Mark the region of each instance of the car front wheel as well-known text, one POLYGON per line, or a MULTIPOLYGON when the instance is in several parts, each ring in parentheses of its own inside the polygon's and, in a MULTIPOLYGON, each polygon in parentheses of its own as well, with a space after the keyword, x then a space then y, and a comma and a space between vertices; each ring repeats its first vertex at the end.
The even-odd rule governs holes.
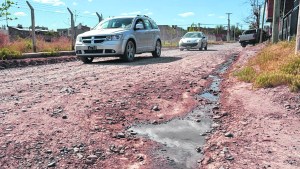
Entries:
POLYGON ((122 58, 124 58, 122 59, 128 62, 130 62, 134 60, 135 52, 135 46, 134 44, 131 40, 127 42, 125 49, 125 51, 122 58))
POLYGON ((156 42, 155 50, 152 52, 152 56, 155 57, 160 57, 161 55, 161 43, 158 39, 156 42))
POLYGON ((81 55, 80 59, 82 62, 88 64, 86 63, 91 63, 93 61, 94 57, 82 57, 81 55))

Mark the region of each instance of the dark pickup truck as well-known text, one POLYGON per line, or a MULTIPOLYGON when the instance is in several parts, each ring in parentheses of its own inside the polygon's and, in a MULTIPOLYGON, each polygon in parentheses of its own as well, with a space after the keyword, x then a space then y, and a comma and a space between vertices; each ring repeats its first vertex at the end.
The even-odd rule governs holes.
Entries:
MULTIPOLYGON (((247 30, 242 33, 243 34, 239 36, 239 43, 240 43, 242 47, 246 47, 249 44, 256 45, 254 44, 259 43, 260 37, 260 35, 261 29, 249 29, 251 30, 247 30)), ((264 41, 268 40, 270 36, 263 30, 263 35, 262 40, 264 41)))

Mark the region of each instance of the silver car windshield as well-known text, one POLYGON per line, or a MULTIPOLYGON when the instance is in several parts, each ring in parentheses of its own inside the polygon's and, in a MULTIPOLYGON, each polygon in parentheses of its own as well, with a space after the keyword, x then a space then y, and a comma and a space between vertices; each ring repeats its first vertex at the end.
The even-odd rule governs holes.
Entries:
POLYGON ((101 22, 93 29, 99 30, 102 29, 110 29, 119 28, 126 29, 130 29, 133 21, 133 18, 115 18, 117 19, 112 19, 101 22))
POLYGON ((202 34, 201 33, 191 32, 192 33, 187 33, 182 37, 187 38, 201 38, 202 36, 202 34))

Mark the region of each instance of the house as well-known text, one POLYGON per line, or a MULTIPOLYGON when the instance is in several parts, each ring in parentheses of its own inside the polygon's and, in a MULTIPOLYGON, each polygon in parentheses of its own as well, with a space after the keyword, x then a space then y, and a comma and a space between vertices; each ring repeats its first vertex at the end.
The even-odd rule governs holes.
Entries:
MULTIPOLYGON (((91 30, 91 28, 87 26, 85 26, 81 24, 80 24, 76 26, 75 27, 75 37, 79 34, 86 32, 91 30)), ((71 37, 72 33, 71 35, 71 28, 65 28, 61 29, 57 29, 57 31, 59 35, 60 36, 64 36, 71 37)))
MULTIPOLYGON (((23 26, 19 24, 15 27, 9 26, 8 29, 10 40, 14 40, 19 38, 23 38, 23 39, 32 37, 32 31, 31 27, 23 27, 23 26)), ((51 41, 52 36, 53 37, 56 37, 58 35, 57 32, 52 31, 48 30, 49 29, 45 27, 41 27, 37 26, 36 28, 35 26, 35 34, 37 35, 44 36, 42 37, 46 40, 44 41, 51 41)))
MULTIPOLYGON (((279 38, 282 40, 290 39, 290 38, 295 36, 297 31, 298 12, 299 10, 299 0, 280 0, 280 12, 279 31, 279 38)), ((272 23, 273 19, 273 12, 274 4, 274 0, 267 0, 266 18, 266 22, 268 22, 272 23)))

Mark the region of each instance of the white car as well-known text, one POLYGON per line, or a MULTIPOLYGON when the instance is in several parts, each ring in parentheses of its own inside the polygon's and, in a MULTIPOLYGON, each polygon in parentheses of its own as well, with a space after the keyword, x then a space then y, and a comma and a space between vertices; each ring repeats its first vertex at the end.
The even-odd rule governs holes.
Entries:
POLYGON ((191 50, 189 49, 207 50, 208 42, 207 43, 207 38, 204 34, 203 32, 187 32, 181 39, 179 42, 179 47, 180 51, 183 51, 184 49, 191 50))
POLYGON ((153 57, 160 57, 161 53, 161 46, 160 31, 158 27, 154 21, 150 18, 144 15, 131 16, 133 17, 128 16, 120 17, 109 18, 101 22, 92 30, 84 33, 77 36, 75 47, 75 51, 77 56, 85 63, 91 63, 95 57, 119 57, 128 62, 133 61, 135 54, 150 52, 153 57))

